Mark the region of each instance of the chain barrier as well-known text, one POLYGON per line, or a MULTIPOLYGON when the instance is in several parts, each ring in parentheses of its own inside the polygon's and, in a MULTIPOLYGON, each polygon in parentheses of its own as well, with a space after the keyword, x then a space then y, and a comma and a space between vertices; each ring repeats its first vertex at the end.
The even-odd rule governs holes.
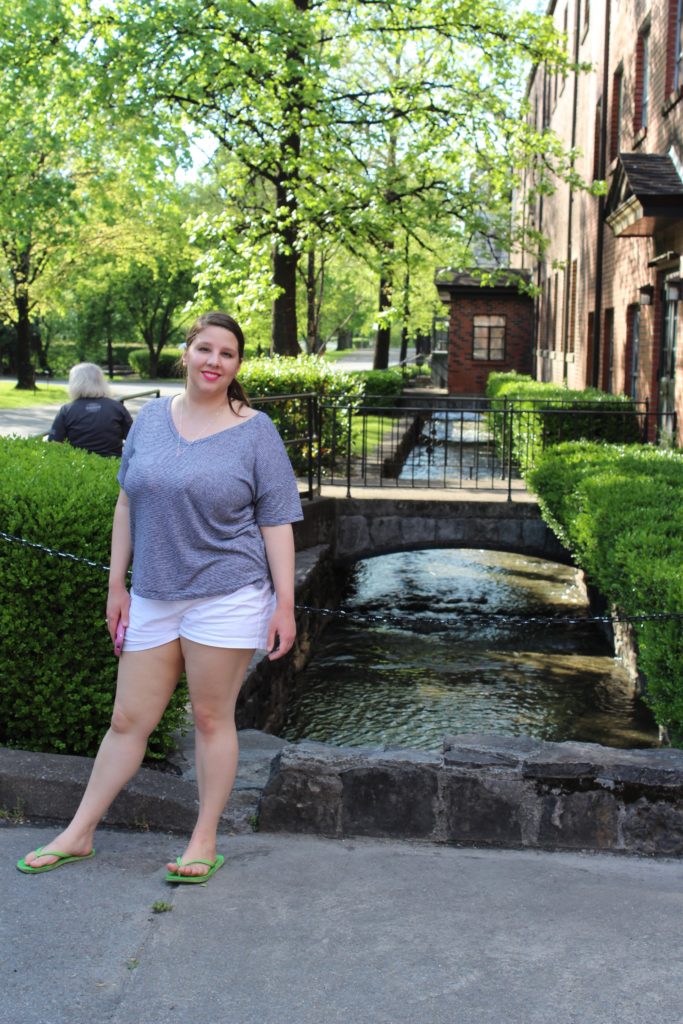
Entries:
POLYGON ((16 543, 30 548, 39 550, 52 556, 61 558, 88 565, 102 570, 108 572, 111 567, 91 560, 84 557, 75 555, 71 553, 62 552, 39 543, 29 541, 24 538, 18 537, 0 530, 0 539, 10 542, 16 543))
MULTIPOLYGON (((635 623, 656 620, 683 620, 683 613, 668 612, 658 613, 568 616, 559 615, 531 616, 492 611, 482 612, 470 609, 459 609, 455 614, 462 619, 490 620, 503 623, 550 625, 569 625, 593 623, 609 624, 614 623, 635 623)), ((360 621, 364 624, 389 625, 418 632, 421 627, 439 626, 442 630, 449 624, 442 619, 423 617, 409 619, 394 615, 368 613, 359 611, 315 607, 307 605, 295 605, 296 610, 335 618, 360 621)), ((84 564, 108 572, 110 567, 84 557, 54 549, 42 544, 0 531, 0 540, 38 550, 48 555, 84 564)))

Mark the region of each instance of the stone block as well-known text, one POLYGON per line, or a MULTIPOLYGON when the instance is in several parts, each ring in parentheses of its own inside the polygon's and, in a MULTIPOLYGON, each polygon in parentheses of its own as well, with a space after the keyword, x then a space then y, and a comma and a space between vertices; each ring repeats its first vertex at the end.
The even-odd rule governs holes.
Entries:
POLYGON ((376 764, 368 763, 342 772, 342 830, 345 835, 358 835, 411 838, 428 838, 434 832, 436 821, 434 804, 438 788, 436 772, 428 766, 407 764, 398 760, 394 763, 376 764))
POLYGON ((335 548, 335 557, 341 560, 348 558, 353 561, 362 556, 371 549, 371 544, 368 520, 364 515, 352 515, 342 514, 337 521, 337 530, 335 548))
POLYGON ((538 845, 542 848, 609 850, 617 848, 619 844, 618 826, 619 822, 619 803, 614 794, 600 789, 585 791, 567 792, 562 789, 549 789, 545 795, 540 796, 542 806, 537 836, 538 845))
POLYGON ((274 772, 262 793, 259 808, 259 826, 263 831, 318 834, 331 837, 341 837, 341 802, 342 784, 338 776, 330 773, 289 769, 281 772, 274 772))
POLYGON ((670 802, 662 801, 653 802, 643 797, 624 809, 621 828, 623 847, 629 853, 666 856, 683 856, 683 801, 670 802))
POLYGON ((481 734, 461 734, 453 736, 446 736, 443 741, 444 763, 451 766, 460 765, 472 767, 502 767, 517 768, 521 766, 526 758, 541 751, 544 743, 526 736, 512 737, 481 734))
POLYGON ((507 846, 522 846, 525 840, 523 822, 528 811, 525 806, 527 800, 534 800, 522 781, 444 769, 441 775, 441 803, 443 816, 444 838, 449 842, 507 846))

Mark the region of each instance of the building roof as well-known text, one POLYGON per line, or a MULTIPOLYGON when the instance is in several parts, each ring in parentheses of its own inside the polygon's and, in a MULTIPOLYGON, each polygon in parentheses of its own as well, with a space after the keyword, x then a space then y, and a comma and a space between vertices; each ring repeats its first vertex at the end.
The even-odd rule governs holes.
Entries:
POLYGON ((683 183, 671 156, 651 153, 620 153, 606 200, 605 218, 616 237, 652 236, 659 230, 683 218, 683 183))
MULTIPOLYGON (((484 284, 478 277, 470 271, 458 271, 451 268, 439 268, 435 275, 435 283, 440 295, 444 292, 443 301, 450 301, 450 296, 456 294, 460 295, 478 293, 487 290, 494 293, 522 292, 519 285, 529 284, 531 277, 531 271, 525 269, 509 268, 499 268, 493 281, 484 284)), ((488 273, 492 272, 487 268, 488 273)))

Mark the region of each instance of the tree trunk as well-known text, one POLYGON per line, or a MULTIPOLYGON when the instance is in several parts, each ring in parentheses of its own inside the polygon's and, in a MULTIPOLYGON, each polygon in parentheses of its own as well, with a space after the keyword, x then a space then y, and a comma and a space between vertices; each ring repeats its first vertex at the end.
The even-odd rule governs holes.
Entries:
POLYGON ((346 328, 340 328, 337 333, 337 350, 340 351, 353 348, 353 336, 352 332, 346 328))
POLYGON ((273 282, 281 291, 273 302, 272 319, 271 354, 296 356, 299 352, 296 300, 296 286, 297 266, 299 257, 297 253, 280 251, 276 248, 273 253, 273 282))
POLYGON ((16 331, 17 335, 17 389, 33 390, 35 386, 35 376, 31 358, 30 346, 31 340, 29 309, 29 298, 26 292, 22 291, 15 295, 15 305, 17 313, 16 331))
MULTIPOLYGON (((286 208, 289 215, 274 246, 272 258, 273 281, 279 292, 273 303, 272 319, 271 354, 296 356, 299 352, 296 298, 298 264, 300 257, 296 247, 296 213, 297 201, 290 183, 282 179, 276 188, 278 209, 286 208)), ((288 146, 296 150, 299 144, 298 136, 288 139, 288 146)))
POLYGON ((401 337, 399 363, 404 367, 407 361, 408 337, 408 324, 410 313, 410 262, 409 237, 406 232, 405 249, 405 273, 403 293, 403 308, 401 337))
POLYGON ((379 370, 388 368, 391 336, 391 325, 382 326, 381 313, 391 307, 392 293, 392 282, 386 270, 380 278, 379 291, 379 303, 380 325, 378 329, 374 355, 373 369, 379 370))

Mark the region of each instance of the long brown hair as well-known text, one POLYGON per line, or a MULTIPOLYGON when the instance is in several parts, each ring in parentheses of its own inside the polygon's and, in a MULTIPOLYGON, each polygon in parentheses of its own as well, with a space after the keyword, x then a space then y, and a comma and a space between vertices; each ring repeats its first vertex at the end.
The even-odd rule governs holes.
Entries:
MULTIPOLYGON (((220 311, 212 311, 201 315, 195 320, 188 330, 186 336, 186 347, 188 348, 199 333, 208 326, 217 326, 230 332, 237 338, 239 360, 242 361, 244 353, 245 343, 243 332, 236 320, 227 314, 220 311)), ((250 407, 248 396, 238 381, 235 377, 230 384, 227 391, 228 404, 233 412, 232 400, 234 400, 250 407)))

